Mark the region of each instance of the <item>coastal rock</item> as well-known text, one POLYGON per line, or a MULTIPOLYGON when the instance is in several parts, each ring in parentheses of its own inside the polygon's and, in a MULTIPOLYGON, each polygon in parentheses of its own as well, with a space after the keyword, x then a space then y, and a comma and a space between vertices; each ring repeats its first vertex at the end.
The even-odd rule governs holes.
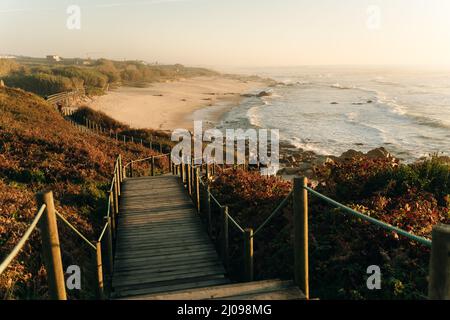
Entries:
POLYGON ((271 93, 266 91, 262 91, 260 92, 255 96, 260 97, 270 96, 273 94, 271 93))
POLYGON ((337 105, 339 103, 334 101, 329 104, 333 105, 337 105))
POLYGON ((297 171, 304 171, 311 170, 313 166, 313 164, 311 163, 305 162, 301 162, 303 163, 300 163, 296 165, 297 171))
POLYGON ((342 159, 351 159, 364 157, 364 154, 361 152, 351 149, 342 154, 339 158, 342 159))
POLYGON ((366 157, 372 159, 383 158, 387 158, 391 156, 389 152, 383 147, 379 147, 379 148, 374 149, 367 152, 366 157))
POLYGON ((331 164, 335 162, 333 159, 327 156, 317 156, 317 158, 311 161, 314 166, 321 166, 329 163, 331 164))

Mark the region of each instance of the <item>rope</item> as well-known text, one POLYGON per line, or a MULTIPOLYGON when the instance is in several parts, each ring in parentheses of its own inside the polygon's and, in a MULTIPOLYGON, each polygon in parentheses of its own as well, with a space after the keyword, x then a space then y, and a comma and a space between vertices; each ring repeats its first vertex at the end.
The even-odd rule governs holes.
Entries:
POLYGON ((71 229, 79 236, 91 247, 95 250, 96 250, 96 246, 93 244, 82 234, 71 224, 57 211, 55 211, 57 216, 71 229))
POLYGON ((127 167, 133 163, 145 161, 149 160, 153 158, 155 159, 158 158, 165 157, 170 155, 170 153, 166 153, 168 154, 156 155, 158 156, 152 156, 140 159, 134 160, 130 162, 129 162, 124 166, 127 167))
POLYGON ((0 276, 17 255, 23 247, 26 242, 29 238, 31 234, 34 230, 43 214, 46 207, 46 206, 47 205, 43 204, 38 212, 36 216, 21 239, 6 258, 0 265, 0 276))
POLYGON ((288 199, 292 196, 293 192, 292 190, 285 198, 269 216, 256 230, 253 234, 253 238, 272 218, 287 204, 288 199))
POLYGON ((381 221, 374 218, 361 213, 346 206, 332 199, 327 197, 316 191, 308 187, 302 187, 307 190, 319 198, 335 206, 344 210, 344 211, 364 220, 370 222, 383 228, 390 231, 395 232, 404 236, 410 239, 431 248, 432 243, 433 242, 429 239, 412 234, 404 230, 381 221))
POLYGON ((97 242, 101 242, 102 239, 106 231, 109 224, 109 222, 106 222, 104 227, 101 233, 97 242))
POLYGON ((244 229, 228 214, 227 215, 228 218, 239 230, 240 231, 243 233, 245 233, 244 229))
MULTIPOLYGON (((245 233, 244 229, 230 216, 232 215, 227 214, 228 219, 243 233, 245 233)), ((210 191, 207 190, 207 191, 209 195, 219 207, 219 208, 223 207, 219 202, 213 195, 210 191)), ((200 178, 200 182, 206 189, 206 186, 202 180, 200 178)))

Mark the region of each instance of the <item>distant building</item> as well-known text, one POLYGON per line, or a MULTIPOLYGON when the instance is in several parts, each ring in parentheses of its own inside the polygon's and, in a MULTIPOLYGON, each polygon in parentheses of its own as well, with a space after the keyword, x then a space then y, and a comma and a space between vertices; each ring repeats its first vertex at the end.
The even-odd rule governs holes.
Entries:
POLYGON ((57 55, 47 55, 46 57, 48 61, 53 62, 60 62, 62 60, 61 57, 60 57, 57 55))
POLYGON ((5 55, 0 55, 0 59, 16 59, 16 57, 15 56, 5 55))

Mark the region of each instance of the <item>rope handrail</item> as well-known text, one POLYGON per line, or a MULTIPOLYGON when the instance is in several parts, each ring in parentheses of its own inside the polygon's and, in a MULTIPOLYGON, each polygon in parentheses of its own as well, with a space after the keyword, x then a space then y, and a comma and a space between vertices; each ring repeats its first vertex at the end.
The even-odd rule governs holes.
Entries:
POLYGON ((245 233, 244 229, 230 216, 232 215, 227 214, 228 219, 239 229, 240 232, 241 230, 241 233, 245 233))
POLYGON ((101 242, 104 235, 109 225, 109 222, 106 222, 98 239, 97 242, 101 242))
POLYGON ((91 247, 95 250, 96 250, 96 246, 94 245, 80 232, 68 221, 57 211, 55 211, 56 215, 71 229, 79 236, 91 247))
POLYGON ((267 223, 271 221, 274 216, 280 211, 282 210, 287 203, 289 198, 292 196, 293 192, 292 190, 281 202, 276 208, 262 224, 257 228, 253 234, 253 238, 256 234, 258 234, 260 230, 262 230, 267 223))
POLYGON ((109 218, 111 215, 111 199, 112 195, 110 194, 109 193, 108 200, 107 209, 107 213, 106 217, 109 218))
POLYGON ((37 214, 34 219, 21 239, 6 258, 0 265, 0 276, 4 271, 14 259, 23 247, 26 242, 36 227, 46 208, 46 204, 43 204, 39 210, 37 214))
POLYGON ((353 215, 366 221, 370 222, 383 228, 390 231, 395 232, 428 247, 431 247, 432 241, 426 238, 412 234, 404 230, 369 216, 361 213, 342 204, 318 192, 311 188, 306 186, 307 187, 302 187, 319 198, 353 215))
MULTIPOLYGON (((244 230, 238 223, 230 214, 227 214, 228 219, 243 233, 245 232, 244 230)), ((206 191, 216 204, 221 208, 224 206, 220 204, 220 203, 214 196, 210 191, 206 190, 206 191)), ((204 186, 202 187, 206 187, 205 183, 200 179, 200 183, 204 186)))
POLYGON ((132 163, 141 162, 153 159, 155 159, 168 156, 171 154, 169 153, 165 153, 167 154, 164 154, 153 156, 148 157, 140 159, 134 160, 131 161, 126 164, 125 164, 124 168, 126 168, 132 164, 132 163))

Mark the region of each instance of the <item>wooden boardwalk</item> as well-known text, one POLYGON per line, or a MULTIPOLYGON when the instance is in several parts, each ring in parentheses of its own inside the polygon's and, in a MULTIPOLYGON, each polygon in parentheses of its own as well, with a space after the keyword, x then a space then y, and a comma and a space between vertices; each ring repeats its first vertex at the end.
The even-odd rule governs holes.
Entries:
POLYGON ((276 299, 302 299, 304 294, 290 281, 271 280, 232 285, 227 278, 222 263, 209 238, 192 202, 178 177, 169 175, 154 177, 128 178, 123 182, 118 222, 114 270, 112 280, 112 298, 127 299, 276 299))
POLYGON ((114 271, 112 283, 115 297, 121 297, 161 292, 223 284, 228 282, 225 276, 225 271, 212 243, 209 239, 190 199, 177 176, 163 176, 126 179, 123 185, 117 235, 114 271))

